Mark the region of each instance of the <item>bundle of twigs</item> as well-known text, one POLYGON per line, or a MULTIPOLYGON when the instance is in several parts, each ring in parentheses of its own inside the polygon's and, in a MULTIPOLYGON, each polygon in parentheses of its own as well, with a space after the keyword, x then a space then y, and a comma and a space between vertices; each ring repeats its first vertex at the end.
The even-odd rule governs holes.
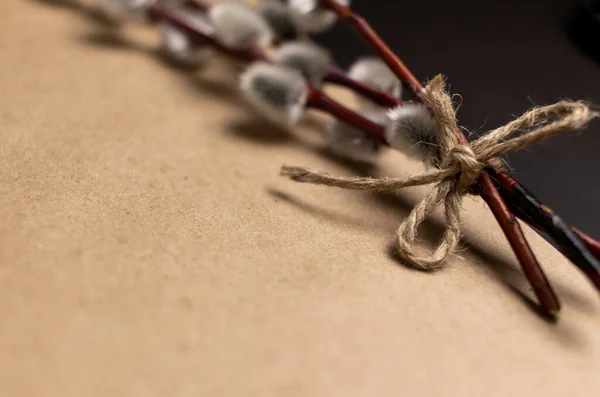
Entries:
POLYGON ((146 16, 161 26, 164 50, 171 60, 187 67, 201 67, 215 51, 250 64, 240 77, 241 91, 251 104, 272 121, 289 125, 297 123, 307 108, 326 112, 338 120, 329 128, 328 143, 335 152, 358 161, 375 161, 377 152, 385 146, 418 155, 437 170, 408 180, 372 180, 368 178, 337 178, 299 168, 285 168, 283 173, 299 181, 356 189, 392 189, 434 182, 437 189, 416 208, 398 232, 399 251, 410 264, 428 271, 440 267, 455 248, 460 236, 457 202, 466 193, 479 195, 485 200, 509 242, 545 313, 554 318, 558 316, 560 304, 515 218, 521 219, 552 240, 561 252, 585 273, 600 291, 600 242, 564 222, 504 170, 500 155, 554 135, 580 128, 598 114, 583 102, 565 102, 537 109, 473 142, 469 142, 457 126, 453 108, 440 79, 435 79, 425 89, 408 68, 367 23, 350 9, 348 0, 314 0, 264 1, 253 7, 241 2, 222 2, 210 7, 196 0, 98 0, 103 14, 117 25, 131 17, 146 16), (338 19, 346 22, 380 57, 359 59, 347 73, 335 65, 329 51, 311 42, 308 35, 328 29, 338 19), (440 204, 445 204, 448 227, 444 240, 433 254, 425 256, 413 250, 416 229, 423 218, 440 204), (354 111, 326 95, 320 88, 325 83, 348 87, 361 99, 362 108, 354 111), (400 99, 402 86, 412 99, 406 102, 400 99))

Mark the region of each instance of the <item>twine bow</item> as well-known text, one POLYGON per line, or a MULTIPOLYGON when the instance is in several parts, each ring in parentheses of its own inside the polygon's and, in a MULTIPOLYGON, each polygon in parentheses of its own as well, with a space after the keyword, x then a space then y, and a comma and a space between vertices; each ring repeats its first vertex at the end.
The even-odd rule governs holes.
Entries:
POLYGON ((581 128, 598 115, 584 102, 561 101, 551 105, 534 108, 507 124, 491 131, 469 144, 463 144, 459 142, 455 133, 458 129, 455 112, 451 98, 447 92, 444 78, 439 74, 424 88, 423 95, 424 100, 434 113, 437 123, 438 155, 441 160, 438 169, 406 179, 393 178, 337 177, 299 167, 282 166, 281 174, 299 182, 361 190, 391 191, 407 187, 434 184, 433 188, 413 209, 397 230, 397 253, 404 260, 415 267, 424 270, 434 270, 442 267, 449 256, 453 255, 458 246, 461 234, 460 229, 460 214, 462 199, 476 183, 481 173, 488 167, 500 167, 502 163, 501 156, 507 153, 517 151, 548 138, 573 131, 581 128), (442 204, 445 208, 446 229, 442 238, 437 247, 431 252, 424 251, 416 245, 419 224, 442 204))

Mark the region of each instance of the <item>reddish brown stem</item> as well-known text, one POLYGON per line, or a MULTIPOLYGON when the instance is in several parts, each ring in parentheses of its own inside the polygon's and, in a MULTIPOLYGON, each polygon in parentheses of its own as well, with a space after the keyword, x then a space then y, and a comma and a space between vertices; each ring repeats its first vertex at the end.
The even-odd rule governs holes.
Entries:
POLYGON ((597 240, 586 234, 582 231, 571 225, 571 231, 575 233, 578 237, 594 255, 598 258, 600 258, 600 242, 597 240))
POLYGON ((401 100, 350 78, 343 70, 335 66, 331 66, 325 80, 327 82, 345 87, 350 89, 358 94, 380 106, 387 108, 395 107, 404 103, 401 100))
POLYGON ((500 196, 489 175, 487 178, 480 178, 481 195, 490 197, 490 200, 486 200, 496 219, 500 225, 512 248, 520 262, 521 266, 526 277, 538 299, 544 312, 554 317, 558 316, 560 309, 560 305, 559 301, 528 243, 527 242, 520 226, 512 213, 500 196))
POLYGON ((383 145, 387 145, 384 131, 384 127, 369 120, 350 109, 342 105, 325 94, 321 91, 309 86, 309 99, 306 106, 321 110, 333 116, 337 119, 359 129, 368 136, 372 138, 379 143, 383 145))
MULTIPOLYGON (((484 171, 477 180, 480 187, 480 194, 490 208, 508 240, 539 300, 543 310, 550 315, 556 315, 560 307, 558 300, 551 287, 549 282, 534 255, 520 227, 496 188, 488 174, 484 171)), ((339 18, 352 27, 363 40, 367 42, 402 82, 405 87, 414 97, 418 101, 422 101, 422 85, 412 73, 363 18, 357 15, 347 7, 343 6, 335 0, 320 0, 321 4, 337 14, 339 18)), ((460 144, 468 144, 466 137, 457 129, 455 133, 460 144)))

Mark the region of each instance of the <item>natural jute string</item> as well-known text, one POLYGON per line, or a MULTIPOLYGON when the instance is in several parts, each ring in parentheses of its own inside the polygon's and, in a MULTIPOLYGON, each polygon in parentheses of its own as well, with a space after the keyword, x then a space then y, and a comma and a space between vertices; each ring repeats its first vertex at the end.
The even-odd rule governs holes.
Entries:
POLYGON ((407 187, 434 184, 434 186, 424 199, 418 203, 397 230, 397 253, 404 260, 417 268, 424 270, 434 270, 443 266, 445 262, 457 249, 460 238, 460 213, 463 196, 468 193, 486 167, 499 167, 502 163, 501 156, 509 152, 514 152, 553 136, 570 132, 582 128, 591 120, 599 115, 583 102, 562 101, 548 106, 533 108, 513 121, 488 133, 467 145, 459 144, 455 132, 458 128, 455 112, 451 98, 447 92, 444 78, 438 74, 424 89, 423 98, 435 115, 438 127, 438 155, 441 160, 438 169, 406 179, 390 178, 336 177, 326 173, 312 171, 299 167, 282 166, 281 174, 299 182, 361 190, 390 191, 407 187), (425 252, 417 247, 416 240, 419 226, 427 216, 437 209, 443 203, 445 207, 446 230, 438 246, 431 252, 425 252))

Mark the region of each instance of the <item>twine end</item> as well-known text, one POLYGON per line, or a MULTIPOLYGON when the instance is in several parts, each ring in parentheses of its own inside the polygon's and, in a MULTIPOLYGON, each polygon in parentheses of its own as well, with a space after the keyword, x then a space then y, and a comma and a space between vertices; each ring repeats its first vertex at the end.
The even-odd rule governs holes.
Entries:
POLYGON ((285 177, 287 177, 292 180, 297 181, 303 181, 303 178, 308 176, 310 173, 309 171, 303 168, 294 166, 289 166, 283 165, 280 170, 279 175, 285 177))

